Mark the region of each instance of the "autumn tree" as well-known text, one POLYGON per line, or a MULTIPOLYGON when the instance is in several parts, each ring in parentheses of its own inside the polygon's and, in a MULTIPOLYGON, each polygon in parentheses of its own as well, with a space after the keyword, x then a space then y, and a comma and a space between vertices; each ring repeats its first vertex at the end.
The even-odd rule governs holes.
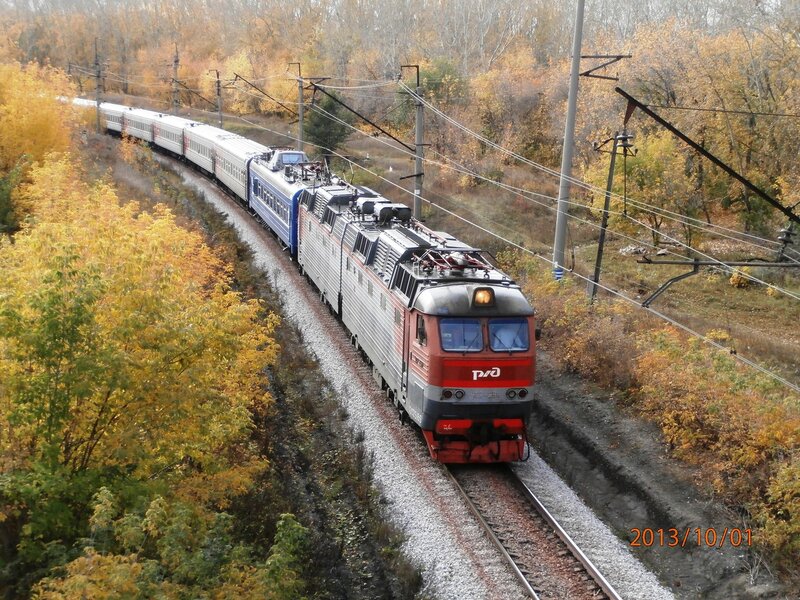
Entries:
POLYGON ((58 96, 70 97, 72 90, 64 73, 52 68, 13 64, 0 64, 0 131, 4 132, 0 138, 0 173, 7 173, 17 165, 21 156, 27 156, 30 162, 41 160, 46 153, 62 151, 69 148, 71 139, 71 125, 76 124, 76 112, 57 100, 58 96))
POLYGON ((246 600, 295 600, 302 597, 304 582, 301 576, 308 553, 308 531, 290 514, 282 514, 277 522, 275 538, 266 561, 257 558, 252 548, 236 539, 231 516, 223 512, 208 512, 186 503, 170 501, 159 495, 138 511, 121 510, 120 499, 104 486, 94 496, 90 522, 91 540, 79 556, 66 565, 64 574, 47 577, 35 586, 33 597, 39 600, 79 600, 88 596, 95 598, 170 598, 207 597, 221 600, 234 597, 246 600))
POLYGON ((352 120, 351 114, 335 100, 336 94, 331 94, 334 98, 320 92, 321 98, 315 102, 314 107, 306 119, 304 126, 304 132, 310 142, 318 146, 323 153, 334 153, 344 142, 348 138, 352 131, 350 124, 352 120))
POLYGON ((41 68, 33 64, 23 66, 17 63, 0 64, 0 159, 0 234, 16 232, 26 213, 15 203, 14 192, 18 185, 25 180, 29 167, 49 153, 66 151, 71 147, 74 129, 80 121, 79 112, 70 106, 66 106, 57 98, 71 96, 72 89, 63 73, 51 68, 41 68))
POLYGON ((3 558, 27 573, 54 560, 47 548, 60 547, 68 553, 71 542, 85 529, 84 513, 92 492, 102 483, 132 487, 171 482, 174 489, 196 498, 212 499, 216 489, 233 487, 241 492, 263 463, 248 450, 247 439, 251 426, 251 410, 268 402, 261 370, 275 358, 276 348, 270 336, 276 318, 264 316, 257 301, 245 302, 229 288, 227 269, 195 234, 178 227, 172 214, 164 208, 144 214, 134 204, 120 205, 112 188, 104 183, 82 184, 77 163, 63 158, 47 160, 31 170, 31 183, 22 186, 19 200, 31 210, 33 226, 0 249, 4 269, 0 275, 0 371, 4 373, 0 394, 0 515, 8 548, 17 548, 15 555, 3 558), (237 466, 228 458, 237 446, 238 452, 237 466))
MULTIPOLYGON (((671 226, 675 218, 696 219, 700 214, 702 207, 700 198, 693 185, 687 153, 678 147, 676 140, 669 132, 653 131, 636 137, 637 154, 623 160, 618 156, 615 171, 612 225, 626 231, 635 232, 643 226, 647 228, 654 246, 661 244, 667 226, 671 226), (633 200, 629 203, 624 192, 633 200)), ((608 165, 598 161, 584 174, 599 188, 605 188, 608 165)), ((694 227, 687 227, 677 231, 675 227, 668 227, 670 235, 684 235, 687 245, 697 237, 694 227)), ((598 192, 597 205, 602 206, 603 199, 598 192)))

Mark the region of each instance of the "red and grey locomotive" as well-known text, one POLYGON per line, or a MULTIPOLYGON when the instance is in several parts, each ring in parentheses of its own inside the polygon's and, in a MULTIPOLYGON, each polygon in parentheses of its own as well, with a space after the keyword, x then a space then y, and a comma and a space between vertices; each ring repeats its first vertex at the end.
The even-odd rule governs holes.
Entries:
POLYGON ((478 251, 446 233, 432 231, 413 219, 407 206, 393 203, 368 188, 354 186, 309 167, 306 155, 296 150, 269 148, 232 133, 185 119, 119 105, 101 104, 106 128, 136 137, 178 154, 216 178, 276 234, 338 316, 372 367, 375 378, 401 413, 420 427, 432 457, 444 463, 503 462, 524 459, 526 451, 526 425, 531 413, 535 366, 535 313, 518 286, 478 251))

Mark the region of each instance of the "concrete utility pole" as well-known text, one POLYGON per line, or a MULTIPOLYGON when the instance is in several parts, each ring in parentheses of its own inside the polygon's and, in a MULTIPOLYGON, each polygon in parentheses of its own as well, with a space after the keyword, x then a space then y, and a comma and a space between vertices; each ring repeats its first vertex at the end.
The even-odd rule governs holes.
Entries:
POLYGON ((421 91, 419 65, 401 65, 401 68, 414 68, 416 72, 415 102, 416 110, 415 137, 415 184, 413 210, 412 214, 414 218, 421 221, 422 217, 422 205, 423 169, 423 153, 424 145, 423 141, 424 129, 424 124, 423 105, 421 97, 422 89, 421 91))
POLYGON ((574 144, 575 117, 579 77, 585 0, 578 0, 574 33, 567 113, 563 145, 560 181, 553 255, 553 273, 556 280, 560 280, 563 276, 564 254, 567 230, 568 206, 574 144))
POLYGON ((179 108, 179 94, 178 81, 179 57, 177 42, 175 44, 175 52, 173 60, 172 90, 172 111, 177 116, 179 108))
POLYGON ((304 151, 304 83, 301 72, 301 64, 298 62, 289 63, 290 66, 297 65, 298 69, 297 84, 298 82, 298 124, 297 147, 299 151, 304 151))
POLYGON ((96 132, 101 133, 101 128, 100 105, 102 101, 102 87, 101 83, 102 79, 102 66, 99 59, 98 44, 97 38, 95 38, 95 59, 94 63, 96 83, 96 132))
POLYGON ((423 181, 423 130, 424 126, 423 109, 423 104, 421 100, 421 88, 419 80, 419 67, 417 66, 416 107, 415 146, 415 191, 413 211, 413 216, 418 220, 422 219, 421 201, 423 181))
POLYGON ((216 102, 218 117, 219 127, 223 129, 222 101, 221 92, 221 86, 219 72, 218 70, 214 70, 216 75, 216 102))

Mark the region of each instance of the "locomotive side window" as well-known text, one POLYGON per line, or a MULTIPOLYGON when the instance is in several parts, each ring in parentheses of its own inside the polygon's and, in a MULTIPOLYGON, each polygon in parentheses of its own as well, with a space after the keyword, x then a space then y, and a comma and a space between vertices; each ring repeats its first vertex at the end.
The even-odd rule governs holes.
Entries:
POLYGON ((427 345, 427 336, 425 328, 425 324, 424 319, 421 315, 417 315, 416 330, 416 340, 419 344, 423 346, 427 345))
POLYGON ((483 336, 480 321, 476 319, 442 318, 439 325, 442 349, 446 351, 455 352, 480 352, 483 348, 483 336))
POLYGON ((493 351, 504 352, 527 351, 530 346, 528 329, 528 325, 526 319, 489 319, 489 330, 490 346, 493 351))

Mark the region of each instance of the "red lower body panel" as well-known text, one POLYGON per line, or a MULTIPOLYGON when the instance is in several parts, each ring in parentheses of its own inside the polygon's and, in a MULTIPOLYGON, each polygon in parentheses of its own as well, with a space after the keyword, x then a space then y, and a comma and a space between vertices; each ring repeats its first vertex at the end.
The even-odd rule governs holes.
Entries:
POLYGON ((526 447, 524 422, 520 419, 495 419, 491 421, 477 422, 468 419, 438 420, 434 431, 422 430, 432 458, 443 463, 480 463, 511 462, 523 459, 526 447))

